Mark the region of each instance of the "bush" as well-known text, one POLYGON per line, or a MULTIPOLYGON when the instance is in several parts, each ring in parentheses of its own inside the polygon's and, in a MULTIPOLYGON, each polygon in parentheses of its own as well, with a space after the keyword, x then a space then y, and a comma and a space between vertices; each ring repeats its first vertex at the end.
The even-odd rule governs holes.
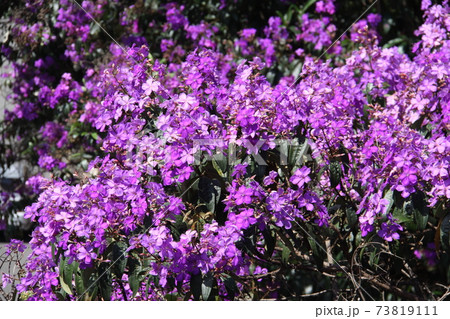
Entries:
POLYGON ((335 11, 355 7, 355 2, 309 1, 300 7, 287 1, 273 2, 266 9, 257 1, 171 3, 163 5, 156 1, 141 1, 131 4, 102 1, 84 1, 81 8, 67 1, 24 1, 13 4, 4 11, 13 15, 10 34, 2 45, 3 57, 12 62, 14 72, 11 81, 15 111, 7 112, 2 131, 13 141, 4 145, 6 167, 20 158, 40 167, 40 173, 30 178, 20 192, 24 198, 36 198, 33 204, 24 201, 26 216, 36 223, 30 243, 33 251, 17 288, 27 300, 152 300, 314 299, 327 300, 356 299, 445 299, 449 276, 449 160, 448 35, 448 4, 422 3, 425 22, 415 33, 420 38, 405 55, 413 39, 388 29, 389 21, 372 12, 354 24, 343 37, 338 37, 355 10, 335 11), (256 17, 248 15, 244 8, 251 7, 256 17))

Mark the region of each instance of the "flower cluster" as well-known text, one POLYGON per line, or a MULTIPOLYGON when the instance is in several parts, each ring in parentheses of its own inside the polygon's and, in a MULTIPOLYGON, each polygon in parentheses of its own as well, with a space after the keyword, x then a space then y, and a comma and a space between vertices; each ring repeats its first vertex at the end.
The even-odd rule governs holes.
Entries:
MULTIPOLYGON (((450 150, 449 124, 450 8, 447 2, 433 6, 424 1, 425 22, 416 33, 421 37, 411 57, 394 48, 381 48, 376 28, 382 18, 374 13, 354 25, 347 38, 357 49, 348 51, 342 42, 333 47, 328 60, 314 59, 314 54, 331 45, 335 36, 334 1, 317 1, 314 13, 303 13, 290 29, 282 17, 270 17, 265 28, 244 28, 232 39, 219 41, 220 28, 211 21, 190 22, 181 5, 172 2, 158 9, 162 25, 138 12, 149 10, 142 2, 128 7, 116 1, 84 1, 79 9, 67 1, 60 1, 55 27, 67 41, 58 61, 52 56, 14 64, 13 100, 17 103, 16 110, 7 114, 7 122, 44 120, 37 128, 37 141, 33 145, 39 167, 55 174, 51 180, 35 175, 27 184, 40 196, 24 211, 37 225, 30 242, 32 252, 18 290, 33 300, 56 300, 60 299, 149 300, 169 298, 202 299, 243 297, 255 283, 267 280, 259 292, 274 299, 281 284, 270 273, 275 269, 303 267, 301 249, 313 254, 304 260, 323 266, 315 233, 328 234, 336 229, 347 232, 339 246, 347 249, 351 238, 374 238, 390 243, 401 239, 402 230, 422 230, 443 217, 438 211, 448 209, 450 194, 449 158, 450 150), (120 40, 125 46, 96 39, 91 17, 102 19, 121 8, 120 27, 127 31, 120 40), (278 74, 277 80, 269 74, 286 58, 302 65, 298 79, 278 74), (141 21, 162 32, 156 45, 150 41, 141 21), (52 72, 69 62, 83 73, 52 72), (91 65, 102 53, 107 56, 101 64, 91 65), (87 151, 76 157, 76 148, 87 151), (55 173, 65 170, 70 178, 55 173)), ((426 257, 429 265, 435 265, 433 253, 430 247, 413 252, 417 258, 426 257)), ((22 31, 28 37, 37 33, 53 42, 39 26, 22 31)), ((35 4, 27 10, 37 10, 45 4, 35 4)), ((343 253, 357 255, 358 248, 343 253)))

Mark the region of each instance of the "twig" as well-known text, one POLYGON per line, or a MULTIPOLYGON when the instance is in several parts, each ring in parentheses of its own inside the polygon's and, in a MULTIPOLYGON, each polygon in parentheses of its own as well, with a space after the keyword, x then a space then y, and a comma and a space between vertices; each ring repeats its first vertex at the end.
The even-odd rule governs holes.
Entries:
POLYGON ((439 301, 443 301, 448 297, 446 296, 450 296, 450 287, 443 285, 439 283, 437 283, 437 285, 446 289, 448 290, 443 294, 444 295, 437 300, 439 301))
POLYGON ((372 284, 377 287, 393 293, 396 295, 406 299, 409 300, 419 301, 420 300, 417 295, 410 293, 406 292, 399 288, 388 284, 383 283, 379 281, 375 278, 368 274, 363 271, 362 274, 362 279, 366 280, 372 284))
POLYGON ((321 291, 308 294, 299 295, 299 297, 303 297, 304 298, 317 296, 325 293, 329 291, 330 290, 323 290, 321 291))

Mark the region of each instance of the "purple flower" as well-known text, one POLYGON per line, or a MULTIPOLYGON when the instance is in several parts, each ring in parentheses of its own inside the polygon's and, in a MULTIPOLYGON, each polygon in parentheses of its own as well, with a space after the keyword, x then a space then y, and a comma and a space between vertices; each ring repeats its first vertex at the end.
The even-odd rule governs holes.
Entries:
POLYGON ((255 110, 254 110, 250 108, 249 108, 241 110, 237 115, 236 118, 237 123, 242 127, 246 127, 253 124, 257 122, 257 120, 255 116, 255 110))
POLYGON ((256 29, 252 28, 248 28, 250 29, 243 29, 241 32, 242 37, 247 38, 245 39, 250 39, 254 37, 256 33, 256 29))
POLYGON ((245 163, 241 164, 237 164, 234 168, 234 172, 233 170, 232 176, 238 179, 242 177, 246 174, 246 169, 248 165, 248 163, 245 163))
POLYGON ((277 192, 274 191, 270 193, 266 200, 268 209, 273 211, 276 212, 280 212, 285 210, 285 205, 287 204, 287 200, 286 196, 283 195, 283 191, 279 188, 277 192))
POLYGON ((168 231, 166 227, 162 226, 161 227, 150 229, 149 233, 152 239, 151 239, 158 249, 162 246, 164 242, 168 237, 168 231))
POLYGON ((4 273, 2 273, 1 282, 2 280, 2 288, 5 288, 14 281, 14 279, 11 275, 4 273))
POLYGON ((92 251, 91 248, 86 249, 86 247, 84 246, 80 246, 78 249, 77 258, 83 263, 87 265, 91 264, 92 260, 96 258, 97 258, 97 254, 92 251))
POLYGON ((425 259, 429 267, 435 266, 437 263, 437 257, 435 245, 434 243, 428 243, 426 248, 418 249, 414 250, 414 255, 419 259, 425 259))
POLYGON ((20 240, 15 239, 11 239, 9 243, 8 243, 6 247, 7 247, 6 254, 8 255, 12 254, 12 252, 16 251, 22 253, 27 249, 26 245, 20 240))
POLYGON ((429 8, 432 4, 431 0, 422 0, 421 6, 421 10, 425 11, 425 10, 429 8))
POLYGON ((371 13, 367 15, 367 20, 372 27, 374 28, 380 23, 382 19, 381 15, 372 13, 371 13))
POLYGON ((178 98, 177 101, 182 109, 186 110, 190 110, 191 109, 199 104, 196 98, 192 96, 188 95, 184 94, 186 93, 181 93, 178 98))
POLYGON ((278 173, 274 171, 270 171, 269 174, 269 176, 266 176, 263 181, 263 184, 266 186, 270 185, 276 182, 275 179, 277 178, 278 174, 278 173))
POLYGON ((60 183, 58 186, 58 184, 54 186, 52 194, 51 199, 54 200, 56 205, 61 206, 63 202, 64 202, 68 201, 68 197, 67 195, 69 191, 64 185, 60 183))
POLYGON ((232 213, 230 214, 228 223, 238 228, 239 229, 245 229, 247 228, 251 225, 255 224, 257 220, 254 216, 255 212, 253 209, 242 209, 239 214, 234 214, 232 213))
POLYGON ((334 0, 321 0, 316 3, 316 12, 320 13, 325 12, 331 15, 333 15, 335 12, 334 0))
POLYGON ((297 169, 294 174, 294 175, 291 176, 290 181, 292 183, 301 187, 305 184, 312 180, 311 179, 309 176, 310 171, 311 172, 310 168, 309 168, 305 166, 300 169, 297 169))
POLYGON ((247 187, 243 185, 239 187, 239 188, 234 195, 234 198, 236 205, 247 204, 251 204, 252 202, 252 196, 254 192, 253 191, 251 188, 247 188, 247 187))
POLYGON ((159 88, 160 84, 159 82, 151 78, 150 78, 142 85, 142 89, 144 90, 145 95, 149 95, 153 92, 157 92, 159 88))
POLYGON ((396 232, 404 230, 402 229, 404 228, 400 225, 395 223, 392 224, 382 223, 381 228, 378 232, 378 235, 388 242, 390 242, 394 240, 398 240, 401 236, 396 232))

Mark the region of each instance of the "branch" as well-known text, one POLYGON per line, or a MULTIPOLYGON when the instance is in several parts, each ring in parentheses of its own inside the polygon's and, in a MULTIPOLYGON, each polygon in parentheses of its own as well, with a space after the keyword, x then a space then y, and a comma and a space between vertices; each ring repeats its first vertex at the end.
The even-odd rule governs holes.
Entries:
POLYGON ((360 277, 364 280, 366 280, 375 286, 382 289, 393 293, 398 296, 403 298, 409 300, 419 301, 420 300, 418 296, 414 294, 410 293, 404 291, 398 287, 383 283, 379 281, 375 278, 367 273, 363 271, 362 272, 363 277, 360 277))

